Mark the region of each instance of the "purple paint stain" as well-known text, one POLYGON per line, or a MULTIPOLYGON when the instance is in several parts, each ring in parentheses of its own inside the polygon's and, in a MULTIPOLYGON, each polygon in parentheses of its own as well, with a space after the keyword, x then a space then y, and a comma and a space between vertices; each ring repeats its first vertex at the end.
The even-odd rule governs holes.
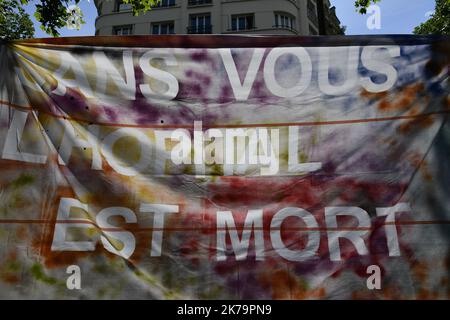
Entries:
POLYGON ((196 116, 191 112, 189 107, 183 105, 181 103, 177 109, 178 111, 177 120, 181 120, 180 119, 187 121, 191 121, 195 120, 196 116))
POLYGON ((260 298, 270 299, 270 290, 269 286, 265 285, 265 286, 258 280, 253 272, 247 272, 243 272, 238 274, 239 278, 237 277, 229 278, 227 282, 228 286, 238 291, 238 298, 243 299, 262 299, 260 298))
POLYGON ((206 128, 210 125, 218 124, 217 123, 217 121, 220 120, 220 123, 223 123, 227 121, 230 117, 230 116, 225 113, 218 114, 213 112, 208 112, 208 111, 203 114, 202 119, 204 128, 206 128))
POLYGON ((188 78, 192 78, 187 82, 180 82, 180 89, 177 98, 180 99, 190 98, 197 99, 201 101, 205 104, 209 102, 211 98, 210 98, 208 94, 209 88, 211 84, 211 78, 207 75, 191 70, 184 72, 188 78))
POLYGON ((385 217, 378 217, 372 220, 373 230, 370 234, 369 239, 369 249, 372 254, 377 254, 381 255, 388 256, 389 252, 388 251, 386 234, 384 225, 385 217))
POLYGON ((322 167, 323 168, 319 171, 326 174, 334 174, 336 170, 337 167, 336 164, 331 161, 328 161, 323 163, 322 167))
POLYGON ((108 107, 104 107, 104 111, 106 116, 108 120, 115 123, 118 119, 118 115, 117 114, 113 109, 108 107))
POLYGON ((207 75, 197 72, 196 72, 193 70, 187 70, 185 73, 186 77, 191 78, 195 78, 193 79, 198 80, 205 85, 209 86, 211 82, 211 78, 207 75))
MULTIPOLYGON (((129 109, 135 113, 136 117, 136 123, 142 125, 151 123, 154 124, 160 124, 160 120, 165 117, 164 116, 156 105, 151 105, 141 91, 138 84, 143 83, 144 77, 143 73, 141 69, 135 66, 136 90, 136 100, 132 101, 129 109)), ((127 113, 130 110, 126 110, 127 113)))
POLYGON ((337 263, 332 261, 327 258, 329 257, 321 257, 319 261, 306 261, 301 263, 297 263, 293 264, 295 274, 300 275, 318 274, 322 273, 327 272, 334 269, 335 268, 337 263))
POLYGON ((204 61, 208 60, 208 51, 205 49, 201 49, 203 50, 196 50, 192 53, 190 55, 191 59, 196 62, 206 62, 204 61))
POLYGON ((265 298, 270 299, 270 284, 259 281, 257 276, 260 272, 260 268, 264 266, 261 263, 255 260, 254 252, 249 252, 248 260, 238 262, 233 259, 229 259, 226 261, 217 263, 214 268, 217 274, 225 278, 225 282, 226 286, 230 292, 235 292, 240 298, 247 299, 265 298))
POLYGON ((219 103, 224 104, 222 103, 230 102, 234 99, 232 96, 232 91, 230 86, 228 85, 224 85, 226 86, 222 86, 219 99, 219 103))
POLYGON ((71 88, 67 88, 67 93, 63 96, 52 94, 50 95, 51 99, 55 102, 59 109, 60 109, 66 113, 70 116, 74 114, 81 114, 91 120, 92 114, 88 112, 86 108, 87 106, 86 100, 84 96, 77 90, 71 88))
POLYGON ((201 88, 200 84, 196 83, 197 84, 192 84, 188 87, 190 91, 190 93, 191 93, 196 96, 201 96, 202 94, 202 86, 201 88))

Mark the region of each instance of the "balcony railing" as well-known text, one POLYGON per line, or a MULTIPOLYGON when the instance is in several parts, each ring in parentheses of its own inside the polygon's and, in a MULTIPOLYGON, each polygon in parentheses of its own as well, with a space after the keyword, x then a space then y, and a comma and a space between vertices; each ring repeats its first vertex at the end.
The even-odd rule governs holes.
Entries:
POLYGON ((153 8, 164 8, 176 6, 176 1, 172 0, 164 0, 166 1, 161 1, 156 4, 151 7, 153 8))
POLYGON ((237 32, 235 33, 244 32, 249 32, 254 31, 258 29, 257 27, 250 27, 252 28, 248 27, 250 28, 241 29, 235 28, 236 29, 231 28, 227 29, 227 32, 237 32))
POLYGON ((212 32, 212 25, 208 25, 204 26, 189 26, 187 29, 187 33, 190 34, 211 34, 212 32))
POLYGON ((212 4, 212 0, 189 0, 188 2, 188 6, 194 6, 203 5, 207 5, 212 4))
POLYGON ((276 24, 272 26, 272 28, 285 29, 292 31, 296 33, 297 33, 297 30, 294 28, 288 25, 286 25, 276 24))

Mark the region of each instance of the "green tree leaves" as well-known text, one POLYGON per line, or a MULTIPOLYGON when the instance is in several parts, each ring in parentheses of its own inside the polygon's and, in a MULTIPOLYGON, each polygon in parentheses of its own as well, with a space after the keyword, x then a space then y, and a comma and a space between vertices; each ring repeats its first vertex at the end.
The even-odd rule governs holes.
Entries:
POLYGON ((34 35, 34 28, 33 23, 29 16, 21 6, 18 0, 0 0, 0 38, 5 39, 17 39, 32 38, 34 35))
MULTIPOLYGON (((437 35, 450 35, 450 0, 436 0, 435 12, 431 18, 427 21, 416 27, 413 32, 415 34, 428 35, 432 34, 437 35)), ((355 0, 355 6, 358 12, 362 14, 367 14, 367 9, 370 5, 382 1, 380 0, 355 0)))
POLYGON ((429 20, 415 28, 413 32, 415 34, 428 35, 426 34, 443 35, 450 35, 450 0, 436 0, 436 5, 435 12, 429 20))
POLYGON ((355 2, 355 6, 357 11, 362 14, 366 14, 367 12, 367 8, 372 4, 374 4, 381 1, 379 0, 356 0, 355 2))
POLYGON ((153 7, 157 5, 161 0, 123 0, 124 3, 132 4, 133 14, 136 16, 140 14, 140 13, 144 13, 148 11, 153 7))

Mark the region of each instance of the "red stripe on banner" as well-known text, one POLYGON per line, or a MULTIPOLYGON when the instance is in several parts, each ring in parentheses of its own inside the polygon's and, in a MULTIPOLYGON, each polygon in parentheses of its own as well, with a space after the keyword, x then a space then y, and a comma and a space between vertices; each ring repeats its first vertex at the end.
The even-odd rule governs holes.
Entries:
MULTIPOLYGON (((210 125, 204 124, 203 128, 247 128, 270 127, 308 126, 337 125, 366 123, 403 120, 419 119, 437 115, 445 115, 450 114, 450 110, 443 110, 432 112, 413 115, 397 116, 375 118, 367 118, 343 120, 317 121, 299 122, 268 123, 240 124, 220 124, 210 125)), ((106 122, 93 122, 89 120, 73 117, 69 117, 60 115, 56 115, 50 112, 38 110, 38 112, 60 119, 88 123, 92 125, 97 125, 115 127, 145 128, 164 129, 174 129, 178 128, 189 129, 194 128, 193 124, 184 125, 180 124, 137 125, 137 124, 110 123, 106 122)), ((25 109, 30 109, 29 107, 14 105, 0 99, 0 103, 11 107, 25 109)))

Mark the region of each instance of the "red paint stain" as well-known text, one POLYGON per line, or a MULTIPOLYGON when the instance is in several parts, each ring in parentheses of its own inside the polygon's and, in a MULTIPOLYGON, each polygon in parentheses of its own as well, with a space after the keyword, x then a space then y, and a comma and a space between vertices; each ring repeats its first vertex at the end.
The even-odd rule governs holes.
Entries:
POLYGON ((13 264, 17 264, 18 263, 17 254, 15 251, 10 251, 7 255, 5 261, 4 260, 0 266, 0 278, 5 282, 11 284, 16 284, 20 282, 20 271, 22 270, 13 271, 15 270, 10 270, 9 266, 13 264))

